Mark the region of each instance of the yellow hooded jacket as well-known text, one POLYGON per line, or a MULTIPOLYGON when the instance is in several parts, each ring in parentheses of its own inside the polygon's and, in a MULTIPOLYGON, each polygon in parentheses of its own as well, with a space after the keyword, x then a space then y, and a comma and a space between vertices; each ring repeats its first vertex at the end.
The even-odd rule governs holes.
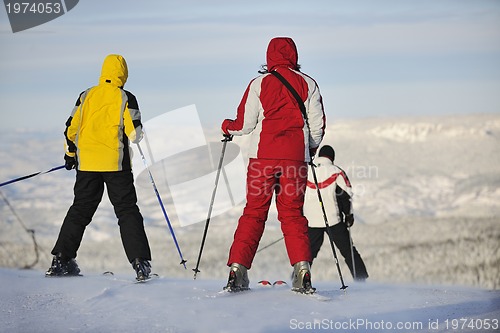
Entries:
POLYGON ((107 56, 104 61, 98 85, 90 88, 80 94, 72 113, 66 124, 66 155, 77 157, 77 169, 81 171, 92 171, 103 172, 131 170, 131 162, 129 148, 129 139, 133 142, 139 142, 142 137, 142 130, 141 117, 137 101, 133 94, 123 89, 125 83, 128 77, 128 70, 126 62, 122 56, 113 54, 107 56))

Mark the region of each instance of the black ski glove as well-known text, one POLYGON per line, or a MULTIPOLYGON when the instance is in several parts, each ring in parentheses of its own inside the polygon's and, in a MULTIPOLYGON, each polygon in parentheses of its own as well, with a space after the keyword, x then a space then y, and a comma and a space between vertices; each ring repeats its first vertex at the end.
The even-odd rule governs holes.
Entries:
POLYGON ((66 153, 64 156, 65 164, 65 166, 66 170, 70 170, 75 168, 76 166, 76 158, 74 157, 68 156, 66 153))
POLYGON ((350 215, 346 215, 344 219, 344 223, 350 228, 354 223, 354 218, 353 214, 348 214, 350 215))

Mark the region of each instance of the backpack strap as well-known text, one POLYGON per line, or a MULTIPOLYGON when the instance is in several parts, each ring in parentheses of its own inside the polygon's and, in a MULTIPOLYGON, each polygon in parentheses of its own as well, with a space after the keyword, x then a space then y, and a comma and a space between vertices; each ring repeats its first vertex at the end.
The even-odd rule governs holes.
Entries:
POLYGON ((304 103, 297 92, 293 87, 281 74, 276 71, 270 71, 272 72, 268 72, 280 80, 283 84, 292 94, 296 100, 299 106, 301 113, 302 113, 307 126, 309 127, 307 113, 306 114, 306 109, 304 103))

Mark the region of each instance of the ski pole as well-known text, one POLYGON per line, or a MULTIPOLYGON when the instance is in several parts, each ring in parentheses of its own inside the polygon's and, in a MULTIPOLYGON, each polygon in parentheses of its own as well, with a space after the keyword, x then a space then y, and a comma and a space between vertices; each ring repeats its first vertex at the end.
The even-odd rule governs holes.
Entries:
POLYGON ((262 248, 257 251, 256 253, 260 252, 268 248, 277 243, 283 239, 284 239, 284 236, 282 236, 282 237, 276 240, 262 248))
POLYGON ((42 171, 27 175, 17 178, 1 183, 0 182, 0 187, 16 182, 23 180, 28 179, 35 176, 48 173, 61 169, 65 167, 66 166, 62 165, 50 169, 46 171, 42 171))
POLYGON ((31 264, 26 265, 22 268, 25 269, 30 269, 34 267, 39 261, 39 246, 36 240, 35 234, 35 230, 27 228, 27 227, 8 200, 1 190, 0 195, 13 214, 26 232, 30 234, 33 242, 35 253, 35 261, 31 264))
POLYGON ((194 273, 194 279, 196 279, 197 273, 200 272, 199 267, 204 246, 207 235, 209 224, 211 217, 212 210, 215 197, 219 179, 223 163, 223 159, 225 154, 226 147, 228 142, 232 140, 232 136, 228 135, 224 135, 223 143, 222 150, 216 175, 214 188, 212 194, 211 200, 209 208, 205 225, 204 231, 200 248, 197 261, 196 267, 193 269, 194 273))
POLYGON ((317 178, 315 170, 315 166, 311 161, 310 164, 312 171, 314 181, 317 191, 318 197, 322 211, 325 224, 327 232, 330 242, 334 258, 337 268, 342 286, 340 289, 345 290, 348 286, 345 285, 343 279, 339 263, 334 244, 333 243, 333 236, 329 226, 323 202, 321 195, 317 178))
POLYGON ((347 227, 348 231, 350 243, 351 255, 353 271, 353 276, 356 281, 356 279, 357 278, 356 271, 355 261, 354 252, 353 243, 351 235, 350 227, 347 227))
POLYGON ((161 198, 155 183, 154 179, 146 161, 145 157, 139 143, 137 143, 137 146, 144 164, 147 170, 154 190, 159 203, 169 228, 171 234, 178 252, 181 260, 180 264, 184 266, 185 269, 187 269, 186 264, 186 260, 184 259, 178 243, 173 229, 167 214, 161 198))

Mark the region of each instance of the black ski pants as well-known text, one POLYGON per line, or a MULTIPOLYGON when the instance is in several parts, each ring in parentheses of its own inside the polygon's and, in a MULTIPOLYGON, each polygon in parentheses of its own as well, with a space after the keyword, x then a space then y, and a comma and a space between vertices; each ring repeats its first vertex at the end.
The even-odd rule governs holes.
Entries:
MULTIPOLYGON (((346 263, 351 273, 354 277, 352 258, 349 233, 348 229, 345 223, 341 222, 329 227, 332 235, 334 244, 338 248, 346 263)), ((323 243, 325 233, 328 235, 326 227, 322 228, 313 228, 309 227, 308 229, 311 249, 311 254, 314 261, 323 243)), ((353 250, 356 272, 355 280, 365 280, 368 276, 367 270, 361 257, 356 248, 353 245, 353 250)))
POLYGON ((76 258, 85 229, 90 223, 102 199, 105 184, 107 189, 108 196, 114 208, 115 214, 118 220, 122 242, 127 257, 130 263, 136 258, 151 260, 151 254, 149 244, 144 227, 143 218, 137 205, 137 199, 132 172, 128 171, 106 172, 95 172, 77 171, 74 189, 74 200, 64 220, 56 243, 51 253, 55 255, 61 253, 64 258, 76 258))

